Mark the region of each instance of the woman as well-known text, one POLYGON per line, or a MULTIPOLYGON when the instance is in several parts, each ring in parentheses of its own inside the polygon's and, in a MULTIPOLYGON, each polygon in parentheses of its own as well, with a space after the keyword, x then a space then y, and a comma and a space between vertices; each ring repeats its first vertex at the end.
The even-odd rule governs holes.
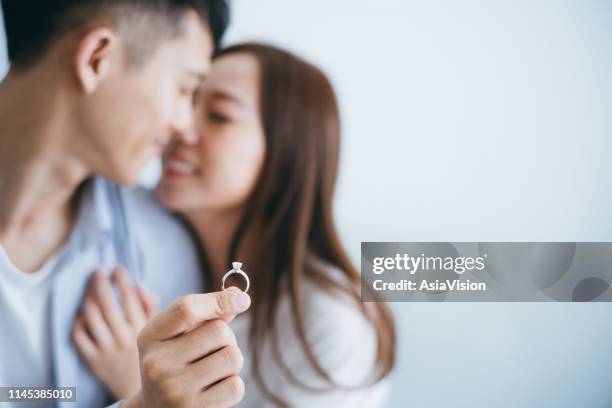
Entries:
MULTIPOLYGON (((360 406, 375 407, 384 404, 387 386, 384 379, 393 367, 395 338, 391 315, 382 303, 360 303, 360 278, 339 242, 332 214, 332 197, 338 168, 339 146, 339 114, 336 99, 330 83, 320 70, 287 52, 267 45, 248 43, 227 48, 215 58, 210 75, 196 99, 198 141, 191 145, 179 144, 172 145, 164 159, 164 173, 156 195, 162 203, 185 220, 200 246, 207 287, 216 290, 233 260, 241 261, 251 280, 252 309, 230 323, 245 357, 245 364, 241 374, 246 386, 246 394, 241 406, 360 406)), ((138 368, 116 370, 125 361, 138 361, 134 341, 112 348, 96 348, 96 324, 81 316, 75 325, 74 338, 92 369, 118 398, 126 398, 139 389, 138 368)), ((129 331, 114 334, 123 338, 135 335, 153 309, 150 297, 140 292, 143 305, 129 331)), ((126 288, 125 276, 121 274, 114 276, 120 287, 126 288)))

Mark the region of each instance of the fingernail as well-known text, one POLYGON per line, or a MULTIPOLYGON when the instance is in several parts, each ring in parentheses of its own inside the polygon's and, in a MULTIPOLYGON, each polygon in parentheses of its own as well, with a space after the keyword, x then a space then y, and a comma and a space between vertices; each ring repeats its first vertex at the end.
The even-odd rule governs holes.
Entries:
POLYGON ((237 288, 231 287, 226 290, 230 290, 234 293, 231 294, 231 301, 234 306, 238 309, 243 310, 249 307, 251 301, 249 296, 237 288))

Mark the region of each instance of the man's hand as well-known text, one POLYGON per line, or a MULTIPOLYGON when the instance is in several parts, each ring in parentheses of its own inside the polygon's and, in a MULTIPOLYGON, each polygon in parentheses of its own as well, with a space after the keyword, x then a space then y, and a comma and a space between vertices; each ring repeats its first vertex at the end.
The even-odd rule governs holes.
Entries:
POLYGON ((232 319, 235 315, 244 311, 250 306, 250 297, 235 287, 231 287, 224 291, 212 293, 187 295, 181 298, 151 320, 138 335, 138 346, 140 353, 140 366, 142 381, 141 394, 122 405, 127 408, 142 406, 147 408, 164 407, 229 407, 235 405, 242 399, 244 392, 244 384, 238 375, 243 363, 243 356, 237 345, 235 337, 226 322, 232 319))

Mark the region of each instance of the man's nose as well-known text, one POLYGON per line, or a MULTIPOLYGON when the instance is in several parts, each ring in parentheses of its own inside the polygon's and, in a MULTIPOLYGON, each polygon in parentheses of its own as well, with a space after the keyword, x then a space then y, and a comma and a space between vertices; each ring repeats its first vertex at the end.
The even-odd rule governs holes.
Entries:
POLYGON ((178 110, 174 123, 174 137, 184 143, 190 145, 196 144, 199 138, 195 126, 194 112, 191 106, 178 110))

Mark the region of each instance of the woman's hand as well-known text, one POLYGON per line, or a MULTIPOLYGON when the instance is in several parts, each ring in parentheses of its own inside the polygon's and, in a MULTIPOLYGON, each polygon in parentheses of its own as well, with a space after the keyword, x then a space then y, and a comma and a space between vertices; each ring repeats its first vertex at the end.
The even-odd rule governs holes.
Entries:
POLYGON ((75 321, 72 336, 77 347, 92 371, 108 388, 117 399, 126 399, 137 393, 141 386, 138 349, 136 340, 139 332, 157 311, 158 303, 154 296, 143 287, 132 285, 124 269, 118 266, 113 272, 110 280, 106 274, 98 270, 92 278, 80 312, 75 321), (123 312, 117 301, 111 282, 115 283, 119 290, 123 312))

